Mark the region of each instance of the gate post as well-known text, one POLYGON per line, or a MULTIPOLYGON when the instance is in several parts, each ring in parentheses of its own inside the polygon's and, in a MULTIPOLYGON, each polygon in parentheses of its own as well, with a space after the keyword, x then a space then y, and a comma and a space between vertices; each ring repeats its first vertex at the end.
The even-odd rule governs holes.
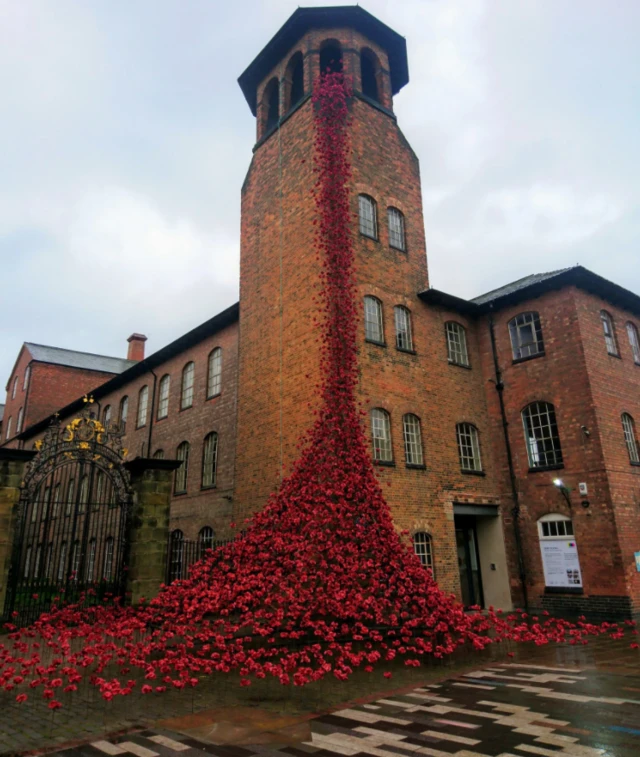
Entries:
POLYGON ((12 557, 14 532, 16 525, 18 504, 20 499, 20 488, 23 478, 25 465, 36 455, 35 450, 25 450, 5 448, 0 448, 0 618, 4 613, 7 588, 12 557))
POLYGON ((161 584, 165 582, 169 533, 170 503, 173 484, 173 473, 180 465, 182 461, 151 458, 136 458, 124 464, 130 474, 134 499, 132 507, 129 530, 127 536, 129 543, 128 571, 126 581, 126 592, 132 604, 137 604, 142 596, 150 600, 157 595, 161 584))

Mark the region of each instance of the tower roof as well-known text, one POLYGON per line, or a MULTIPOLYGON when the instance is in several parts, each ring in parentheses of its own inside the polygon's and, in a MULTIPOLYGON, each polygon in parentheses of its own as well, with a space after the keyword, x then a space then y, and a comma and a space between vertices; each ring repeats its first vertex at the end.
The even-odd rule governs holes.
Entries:
POLYGON ((237 80, 253 114, 256 115, 256 96, 258 84, 298 40, 311 28, 325 28, 348 27, 360 32, 374 42, 384 48, 388 55, 392 90, 392 94, 396 94, 409 81, 406 39, 359 6, 335 6, 325 7, 298 8, 290 17, 237 80))

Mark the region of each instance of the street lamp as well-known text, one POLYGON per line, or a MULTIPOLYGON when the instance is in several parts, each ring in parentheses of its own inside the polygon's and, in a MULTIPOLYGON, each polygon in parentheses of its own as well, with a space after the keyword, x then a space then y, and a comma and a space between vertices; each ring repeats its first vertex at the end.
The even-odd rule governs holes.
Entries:
POLYGON ((564 485, 563 481, 559 478, 555 478, 553 481, 554 486, 558 489, 564 498, 568 505, 569 509, 571 509, 571 499, 570 497, 571 489, 564 485))

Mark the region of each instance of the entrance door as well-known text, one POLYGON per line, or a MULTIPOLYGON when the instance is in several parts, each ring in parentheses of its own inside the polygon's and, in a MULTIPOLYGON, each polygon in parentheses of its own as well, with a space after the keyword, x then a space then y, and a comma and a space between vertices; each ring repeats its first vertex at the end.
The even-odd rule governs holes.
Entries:
POLYGON ((473 516, 466 517, 455 516, 456 542, 463 604, 467 607, 474 605, 484 605, 480 567, 475 520, 473 516))

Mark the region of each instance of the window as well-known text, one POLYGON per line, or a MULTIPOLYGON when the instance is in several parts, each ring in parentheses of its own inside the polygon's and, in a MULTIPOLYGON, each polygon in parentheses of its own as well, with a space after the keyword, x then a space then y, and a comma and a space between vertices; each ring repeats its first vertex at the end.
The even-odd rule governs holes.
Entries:
POLYGON ((384 344, 383 314, 382 303, 376 298, 372 296, 365 296, 364 301, 364 310, 365 336, 366 340, 375 342, 380 344, 384 344))
POLYGON ((621 417, 624 435, 630 460, 631 463, 640 464, 640 459, 637 439, 635 431, 635 425, 633 417, 627 413, 623 413, 621 417))
POLYGON ((367 97, 377 102, 380 101, 378 81, 378 75, 380 68, 378 60, 374 53, 365 47, 360 54, 361 82, 362 93, 367 97))
POLYGON ((530 468, 539 468, 562 465, 563 459, 557 425, 554 406, 545 402, 533 402, 522 411, 524 430, 530 468))
POLYGON ((384 409, 374 408, 371 412, 371 423, 373 450, 373 460, 381 462, 392 462, 393 458, 389 415, 384 409))
POLYGON ((105 552, 103 570, 103 577, 105 581, 111 581, 113 572, 114 541, 114 537, 108 536, 105 541, 105 552))
POLYGON ((15 376, 14 378, 12 392, 12 399, 15 399, 16 395, 17 388, 18 382, 18 376, 15 376))
POLYGON ((194 378, 195 366, 193 362, 189 362, 184 366, 182 374, 181 405, 181 409, 191 408, 193 404, 194 388, 194 378))
POLYGON ((176 459, 182 461, 182 465, 176 469, 175 478, 175 493, 185 493, 187 489, 189 454, 190 445, 186 440, 178 446, 176 454, 176 459))
POLYGON ((405 351, 413 351, 412 333, 411 324, 411 315, 409 310, 401 305, 394 308, 394 313, 396 337, 396 345, 397 349, 405 351))
POLYGON ((120 406, 120 412, 119 416, 120 428, 123 433, 127 432, 126 431, 126 427, 128 412, 128 397, 126 396, 121 399, 120 406))
POLYGON ((184 542, 184 535, 182 531, 177 529, 171 533, 170 540, 170 582, 182 578, 183 568, 184 542))
POLYGON ((220 347, 213 349, 209 356, 208 365, 207 398, 220 394, 221 390, 222 353, 222 351, 220 347))
POLYGON ((582 586, 582 580, 579 559, 572 521, 566 516, 554 513, 543 516, 538 522, 538 529, 545 583, 547 587, 572 591, 580 591, 582 586))
POLYGON ((473 425, 468 423, 462 423, 456 425, 456 431, 460 463, 462 471, 482 471, 482 466, 479 441, 477 428, 473 425))
POLYGON ((80 540, 75 540, 72 545, 71 568, 71 573, 70 578, 73 582, 77 582, 79 577, 78 573, 80 565, 81 555, 80 540))
POLYGON ((23 417, 23 407, 20 407, 19 410, 17 418, 16 429, 16 434, 18 434, 22 431, 23 417))
POLYGON ((390 246, 402 251, 406 251, 404 215, 397 209, 389 206, 388 211, 388 224, 389 242, 390 246))
POLYGON ((66 561, 67 547, 66 542, 62 542, 60 550, 57 580, 60 581, 64 580, 66 567, 66 561))
POLYGON ((95 560, 96 554, 96 542, 95 538, 92 538, 89 543, 89 549, 85 571, 85 580, 92 583, 94 575, 95 560))
POLYGON ((52 518, 57 518, 59 514, 60 504, 60 500, 61 484, 57 483, 54 488, 53 493, 53 499, 52 518))
POLYGON ((89 477, 85 474, 82 478, 80 484, 79 500, 79 504, 78 513, 83 514, 86 510, 86 505, 88 504, 89 496, 89 477))
POLYGON ((102 503, 106 487, 106 482, 105 475, 103 471, 99 470, 96 475, 95 502, 96 506, 102 503))
POLYGON ((67 493, 66 506, 65 511, 65 515, 68 516, 71 514, 73 506, 75 502, 75 481, 72 477, 68 482, 67 493))
POLYGON ((107 427, 111 420, 112 411, 111 410, 111 405, 106 405, 103 411, 103 426, 107 427))
POLYGON ((147 385, 141 388, 139 395, 138 402, 137 425, 138 429, 146 424, 148 404, 148 398, 149 390, 147 385))
POLYGON ((165 374, 160 381, 159 388, 159 396, 157 414, 157 420, 162 419, 168 416, 170 383, 170 374, 165 374))
POLYGON ((359 197, 359 229, 361 234, 377 240, 378 236, 377 231, 377 218, 376 203, 370 196, 361 194, 359 197))
POLYGON ((423 566, 429 569, 433 572, 433 559, 432 540, 430 534, 423 532, 418 532, 414 534, 413 539, 414 550, 420 561, 423 566))
POLYGON ((469 367, 469 363, 465 328, 457 322, 450 321, 445 324, 445 328, 447 343, 448 359, 449 363, 465 367, 469 367))
POLYGON ((153 458, 158 459, 164 459, 164 450, 162 449, 157 449, 153 455, 153 458))
POLYGON ((424 463, 423 454, 420 421, 418 417, 412 414, 407 414, 403 416, 403 433, 405 452, 405 458, 407 466, 423 466, 424 463))
POLYGON ((216 485, 217 473, 218 436, 215 431, 205 437, 203 449, 202 478, 202 487, 212 487, 216 485))
POLYGON ((29 383, 30 375, 31 371, 31 367, 29 364, 25 370, 23 384, 23 391, 26 391, 28 387, 29 383))
POLYGON ((263 114, 265 126, 265 132, 277 125, 279 118, 279 84, 278 79, 274 77, 268 83, 265 88, 263 96, 263 114))
POLYGON ((637 327, 631 322, 627 322, 626 326, 628 337, 632 352, 634 361, 636 364, 640 365, 640 341, 637 327))
POLYGON ((611 355, 617 356, 619 355, 617 346, 612 318, 608 312, 603 309, 600 313, 607 351, 611 355))
POLYGON ((204 551, 213 547, 214 533, 213 529, 209 526, 205 526, 200 530, 199 537, 200 550, 201 554, 205 552, 204 551))
POLYGON ((544 346, 539 316, 538 312, 526 312, 518 315, 509 322, 509 330, 512 347, 513 359, 517 360, 532 356, 544 354, 544 346))
POLYGON ((342 53, 342 49, 340 43, 336 40, 327 40, 322 43, 320 51, 320 69, 321 73, 334 72, 341 72, 343 68, 342 53))
POLYGON ((303 60, 302 52, 296 52, 291 58, 288 63, 285 75, 285 111, 287 111, 295 106, 302 99, 304 92, 304 83, 303 79, 304 75, 303 60))
POLYGON ((11 435, 12 418, 11 415, 8 419, 7 424, 5 439, 9 439, 11 435))

